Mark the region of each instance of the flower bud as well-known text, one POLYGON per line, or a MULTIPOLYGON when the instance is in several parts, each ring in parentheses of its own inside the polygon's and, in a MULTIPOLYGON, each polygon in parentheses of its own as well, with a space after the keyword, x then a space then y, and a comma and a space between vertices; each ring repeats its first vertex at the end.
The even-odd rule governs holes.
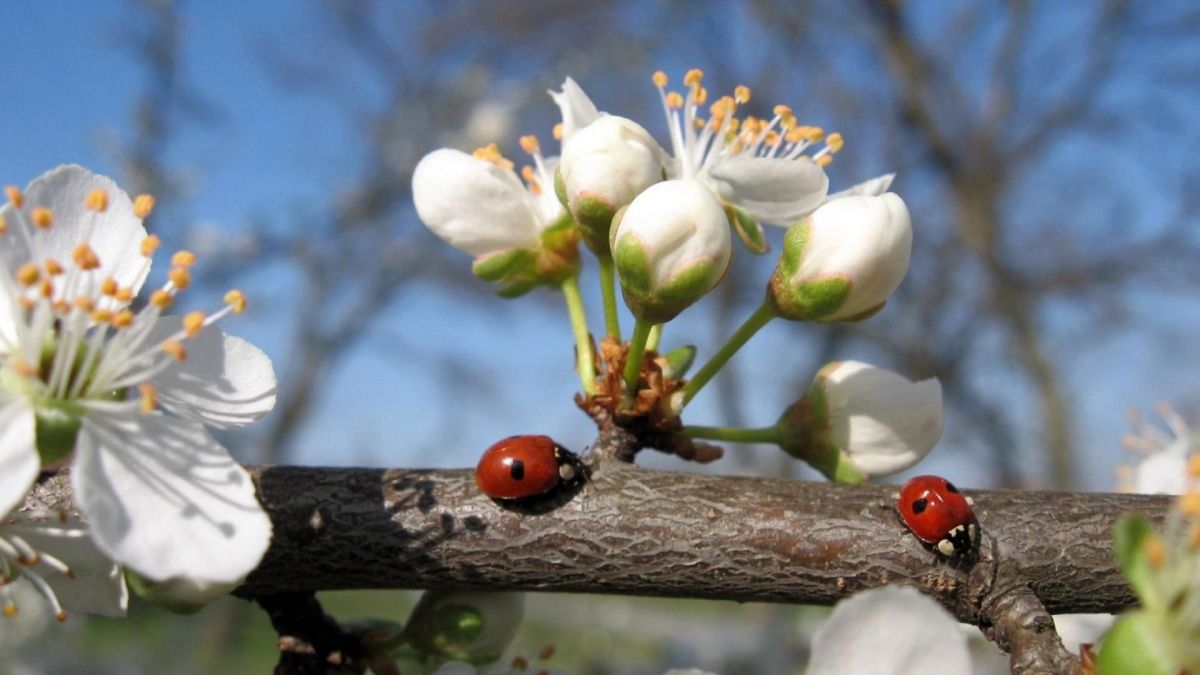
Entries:
POLYGON ((629 119, 610 115, 601 117, 576 132, 565 142, 556 180, 556 187, 575 220, 583 227, 585 240, 596 253, 607 252, 611 221, 617 211, 631 202, 644 190, 663 179, 662 150, 644 128, 629 119))
POLYGON ((890 371, 856 361, 841 361, 828 364, 818 372, 807 394, 788 408, 778 422, 781 445, 786 452, 809 463, 836 482, 857 483, 866 479, 898 472, 914 465, 927 455, 940 438, 942 431, 942 396, 940 384, 936 378, 914 382, 890 371))
POLYGON ((905 276, 909 264, 912 237, 909 213, 903 201, 894 192, 878 196, 851 196, 830 201, 790 228, 785 235, 782 254, 768 287, 768 298, 777 314, 787 319, 825 322, 862 320, 878 312, 905 276))
POLYGON ((411 646, 429 656, 466 661, 476 664, 490 663, 500 658, 514 638, 523 616, 524 606, 524 595, 520 593, 500 593, 472 591, 452 591, 432 590, 424 593, 409 618, 404 631, 411 646))
POLYGON ((644 191, 621 213, 613 224, 613 256, 626 302, 637 319, 653 323, 662 323, 670 320, 713 288, 725 274, 731 258, 731 242, 730 229, 724 209, 708 189, 695 180, 670 180, 653 185, 644 191))

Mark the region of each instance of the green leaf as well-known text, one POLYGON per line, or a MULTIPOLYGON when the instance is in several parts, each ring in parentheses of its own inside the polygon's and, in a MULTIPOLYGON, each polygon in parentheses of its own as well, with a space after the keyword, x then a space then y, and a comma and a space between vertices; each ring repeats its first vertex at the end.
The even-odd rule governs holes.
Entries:
POLYGON ((1157 617, 1143 610, 1135 610, 1122 615, 1104 637, 1095 664, 1096 675, 1174 675, 1181 672, 1181 666, 1174 655, 1173 645, 1168 640, 1169 632, 1157 617))
POLYGON ((761 255, 766 253, 770 247, 761 224, 739 209, 731 205, 727 205, 726 210, 730 223, 739 239, 748 250, 752 253, 761 255))
POLYGON ((1154 534, 1153 527, 1145 517, 1139 514, 1130 514, 1121 517, 1114 528, 1113 547, 1117 563, 1135 591, 1144 602, 1147 596, 1152 595, 1153 591, 1150 579, 1151 571, 1145 553, 1145 541, 1154 534))

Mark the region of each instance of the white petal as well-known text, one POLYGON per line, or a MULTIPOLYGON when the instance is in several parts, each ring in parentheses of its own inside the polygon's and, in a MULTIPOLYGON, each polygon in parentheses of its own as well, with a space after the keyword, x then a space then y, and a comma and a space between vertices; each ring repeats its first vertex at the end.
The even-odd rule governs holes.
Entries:
POLYGON ((548 92, 561 111, 563 123, 563 138, 564 142, 578 130, 588 125, 603 115, 597 109, 595 105, 578 84, 572 78, 566 77, 561 92, 550 91, 548 92))
POLYGON ((895 173, 889 173, 866 180, 851 187, 829 195, 825 201, 827 202, 846 197, 867 195, 868 196, 877 196, 886 193, 889 189, 896 175, 895 173))
POLYGON ((736 206, 758 221, 787 227, 814 209, 824 201, 828 188, 828 177, 820 166, 806 158, 790 160, 735 155, 711 166, 706 172, 706 178, 723 200, 736 206))
POLYGON ((451 245, 476 256, 516 247, 530 248, 538 244, 539 226, 531 197, 513 172, 459 151, 443 148, 428 154, 418 163, 413 175, 413 200, 419 216, 431 231, 451 245))
POLYGON ((1187 442, 1171 444, 1161 450, 1151 453, 1139 462, 1134 472, 1134 492, 1144 494, 1160 494, 1175 495, 1182 494, 1186 489, 1187 442))
POLYGON ((92 526, 94 540, 109 556, 154 582, 183 578, 220 583, 243 579, 259 562, 269 543, 272 525, 255 497, 255 488, 248 473, 197 423, 160 414, 104 414, 87 414, 80 432, 72 480, 76 500, 92 526))
MULTIPOLYGON (((221 429, 240 427, 259 419, 275 406, 277 381, 271 361, 263 351, 246 340, 226 334, 211 327, 186 340, 187 358, 156 376, 151 381, 157 391, 158 402, 173 413, 221 429)), ((180 329, 180 317, 159 318, 148 340, 148 345, 160 342, 180 329)))
MULTIPOLYGON (((140 251, 140 244, 147 234, 141 220, 134 215, 132 200, 111 178, 96 174, 79 165, 62 165, 34 180, 25 192, 25 205, 22 210, 28 223, 28 211, 38 206, 52 209, 53 227, 40 233, 42 254, 66 265, 71 262, 73 249, 83 241, 88 224, 92 223, 89 243, 100 259, 101 267, 90 275, 91 295, 95 295, 101 282, 110 275, 123 287, 131 287, 136 294, 150 269, 140 251), (105 190, 108 196, 108 209, 101 214, 85 210, 85 201, 89 193, 97 189, 105 190)), ((10 271, 32 260, 33 254, 25 244, 25 239, 10 232, 0 252, 10 271)), ((19 219, 10 203, 0 208, 0 215, 12 228, 19 219)))
POLYGON ((35 418, 32 410, 23 398, 14 397, 7 400, 0 398, 0 461, 0 517, 9 512, 23 501, 38 474, 40 463, 35 444, 35 418))
POLYGON ((932 673, 943 675, 968 675, 971 668, 966 640, 952 616, 933 600, 912 588, 888 586, 859 593, 839 603, 814 638, 807 675, 922 675, 932 673))
POLYGON ((74 578, 58 573, 43 573, 43 577, 51 586, 66 611, 117 617, 124 616, 127 607, 128 595, 121 569, 100 551, 87 533, 85 524, 75 517, 63 522, 57 520, 37 521, 27 519, 26 514, 18 513, 2 530, 5 535, 18 534, 37 551, 50 554, 70 567, 74 578))
POLYGON ((10 598, 19 610, 14 617, 4 617, 0 634, 0 663, 7 667, 12 664, 13 657, 24 646, 45 632, 51 623, 53 614, 46 600, 29 580, 17 577, 9 586, 10 598))

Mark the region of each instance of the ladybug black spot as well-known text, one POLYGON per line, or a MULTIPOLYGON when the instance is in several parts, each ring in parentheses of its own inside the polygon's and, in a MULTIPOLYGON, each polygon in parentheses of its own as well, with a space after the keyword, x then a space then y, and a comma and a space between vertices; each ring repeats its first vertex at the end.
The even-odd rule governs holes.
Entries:
POLYGON ((945 481, 945 487, 949 492, 954 493, 958 493, 959 491, 955 485, 949 481, 945 481))
POLYGON ((928 502, 926 498, 920 498, 913 501, 912 506, 912 511, 916 514, 920 514, 927 508, 928 502))
POLYGON ((524 479, 525 473, 525 463, 521 460, 513 460, 510 467, 510 475, 513 480, 520 481, 524 479))

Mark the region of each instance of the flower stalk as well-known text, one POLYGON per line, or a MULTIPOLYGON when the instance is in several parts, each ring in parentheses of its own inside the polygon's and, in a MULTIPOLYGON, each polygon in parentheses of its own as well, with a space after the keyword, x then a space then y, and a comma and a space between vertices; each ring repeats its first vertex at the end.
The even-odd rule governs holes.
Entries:
POLYGON ((691 438, 696 438, 739 443, 759 443, 780 444, 782 439, 777 425, 753 428, 685 425, 681 430, 681 433, 691 438))
POLYGON ((741 347, 745 345, 759 330, 776 317, 774 310, 769 302, 764 302, 751 314, 726 342, 709 360, 684 387, 682 405, 685 406, 704 387, 741 347))
POLYGON ((622 340, 617 306, 614 263, 611 255, 597 255, 604 313, 606 335, 618 341, 622 340))
POLYGON ((576 346, 576 365, 584 395, 590 395, 595 393, 595 383, 594 358, 591 340, 578 279, 578 275, 572 275, 563 281, 561 286, 568 311, 576 346))
POLYGON ((654 324, 638 318, 635 323, 633 335, 631 337, 628 354, 623 373, 625 387, 624 396, 624 402, 626 406, 630 405, 637 391, 638 378, 648 338, 654 324))

